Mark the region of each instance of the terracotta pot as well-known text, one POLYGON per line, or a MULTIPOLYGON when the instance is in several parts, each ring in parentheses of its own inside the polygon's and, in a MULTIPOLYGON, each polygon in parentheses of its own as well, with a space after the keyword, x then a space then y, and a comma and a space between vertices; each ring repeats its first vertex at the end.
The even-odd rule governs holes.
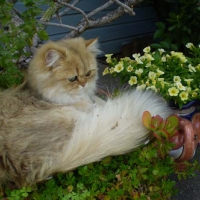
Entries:
POLYGON ((175 143, 175 148, 174 146, 173 151, 170 152, 170 155, 174 157, 178 163, 183 161, 190 160, 195 154, 196 149, 198 145, 200 142, 200 113, 197 113, 193 115, 192 121, 182 118, 180 118, 180 125, 179 123, 180 129, 174 137, 170 138, 170 141, 174 143, 175 143))

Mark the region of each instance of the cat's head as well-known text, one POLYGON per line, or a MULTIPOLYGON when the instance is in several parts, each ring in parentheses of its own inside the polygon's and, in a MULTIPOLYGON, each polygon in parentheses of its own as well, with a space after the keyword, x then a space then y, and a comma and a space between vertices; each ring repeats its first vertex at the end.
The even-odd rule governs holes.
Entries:
POLYGON ((59 103, 64 103, 70 100, 69 98, 85 94, 92 95, 96 88, 96 81, 98 77, 96 55, 100 53, 100 51, 98 48, 98 43, 97 39, 85 40, 80 37, 78 38, 68 39, 62 40, 55 42, 51 41, 43 45, 39 48, 29 66, 28 71, 28 82, 31 88, 45 99, 52 102, 59 103))

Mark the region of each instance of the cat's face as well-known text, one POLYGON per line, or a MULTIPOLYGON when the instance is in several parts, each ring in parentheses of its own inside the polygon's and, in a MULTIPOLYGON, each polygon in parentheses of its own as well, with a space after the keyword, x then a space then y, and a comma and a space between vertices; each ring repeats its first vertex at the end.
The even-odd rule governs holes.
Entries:
MULTIPOLYGON (((97 66, 96 55, 100 52, 97 47, 97 39, 87 40, 82 39, 84 38, 77 38, 73 39, 62 40, 58 42, 50 42, 44 45, 38 51, 33 59, 30 64, 28 71, 28 81, 30 86, 40 94, 44 96, 45 93, 56 95, 57 94, 70 94, 70 95, 82 93, 94 93, 96 85, 97 76, 97 66)), ((47 98, 51 101, 52 96, 47 98)))

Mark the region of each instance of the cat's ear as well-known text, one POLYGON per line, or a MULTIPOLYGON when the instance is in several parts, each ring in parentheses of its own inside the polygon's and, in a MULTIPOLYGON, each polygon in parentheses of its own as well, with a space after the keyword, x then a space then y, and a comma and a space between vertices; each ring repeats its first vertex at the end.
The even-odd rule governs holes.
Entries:
POLYGON ((54 66, 54 65, 56 62, 57 61, 61 58, 62 55, 57 51, 53 49, 50 49, 50 51, 49 49, 45 55, 45 59, 47 67, 49 67, 54 66))
POLYGON ((103 53, 102 52, 99 48, 98 38, 93 38, 95 39, 90 39, 85 41, 87 49, 92 53, 96 55, 103 53))

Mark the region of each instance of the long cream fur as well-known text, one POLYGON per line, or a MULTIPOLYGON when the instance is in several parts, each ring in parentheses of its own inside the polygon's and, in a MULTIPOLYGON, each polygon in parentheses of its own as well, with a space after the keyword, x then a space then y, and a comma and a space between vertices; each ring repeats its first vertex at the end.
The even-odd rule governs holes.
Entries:
POLYGON ((172 111, 160 97, 151 92, 132 91, 112 100, 108 100, 104 105, 97 105, 89 112, 85 112, 78 110, 72 106, 60 106, 47 103, 36 99, 26 91, 13 90, 5 92, 0 94, 0 99, 1 103, 0 108, 0 182, 12 181, 20 187, 33 184, 40 181, 44 180, 52 174, 59 172, 66 172, 82 165, 100 160, 106 156, 123 154, 132 150, 138 147, 146 141, 150 135, 149 131, 142 124, 142 113, 147 110, 153 115, 159 115, 164 118, 170 115, 172 111), (10 111, 7 107, 10 106, 10 111))

